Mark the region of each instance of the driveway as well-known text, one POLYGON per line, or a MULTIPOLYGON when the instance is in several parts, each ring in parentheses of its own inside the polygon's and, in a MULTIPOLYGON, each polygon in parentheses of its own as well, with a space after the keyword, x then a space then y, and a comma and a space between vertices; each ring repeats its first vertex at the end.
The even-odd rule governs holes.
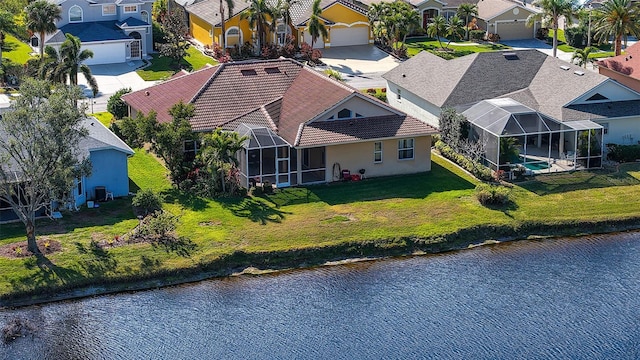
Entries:
MULTIPOLYGON (((522 40, 513 40, 501 41, 501 43, 511 47, 515 50, 528 49, 536 49, 552 57, 553 51, 553 47, 545 42, 541 40, 535 39, 524 39, 522 40)), ((567 62, 571 62, 571 59, 573 55, 572 53, 565 52, 558 49, 556 57, 567 62)))
POLYGON ((382 79, 381 75, 396 67, 400 61, 376 47, 372 45, 360 45, 356 46, 335 47, 321 50, 323 55, 321 60, 329 67, 341 73, 345 81, 350 85, 359 89, 363 89, 375 87, 386 87, 386 81, 382 79))
MULTIPOLYGON (((123 88, 131 88, 133 92, 156 84, 156 81, 145 81, 134 71, 145 64, 140 60, 125 63, 97 65, 90 65, 91 71, 98 84, 99 92, 94 100, 93 107, 93 112, 97 112, 106 111, 106 105, 109 98, 119 90, 123 88)), ((92 98, 92 94, 83 75, 79 74, 78 79, 78 84, 83 90, 88 99, 92 98)), ((90 100, 87 100, 90 113, 92 110, 90 100)))

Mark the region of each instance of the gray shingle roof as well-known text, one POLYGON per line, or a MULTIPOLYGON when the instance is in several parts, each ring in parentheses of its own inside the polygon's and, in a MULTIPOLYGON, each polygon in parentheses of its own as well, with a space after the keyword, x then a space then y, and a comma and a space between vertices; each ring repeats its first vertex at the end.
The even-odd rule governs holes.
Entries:
POLYGON ((87 153, 91 151, 95 151, 108 149, 112 149, 123 152, 129 155, 133 155, 134 151, 123 141, 101 123, 95 117, 89 117, 84 119, 82 123, 84 127, 88 130, 88 136, 80 142, 81 151, 87 153))
POLYGON ((401 64, 382 76, 387 80, 404 88, 438 107, 450 106, 462 111, 482 100, 503 97, 509 97, 536 110, 560 120, 570 120, 564 118, 570 113, 563 110, 564 106, 605 81, 610 81, 606 77, 544 54, 536 50, 517 50, 515 51, 478 53, 447 61, 427 52, 423 52, 401 64), (517 58, 510 60, 505 57, 504 53, 515 53, 517 58), (583 72, 582 76, 575 75, 575 71, 583 72))
MULTIPOLYGON (((220 9, 220 0, 201 0, 185 7, 186 11, 215 26, 221 26, 220 9)), ((239 13, 244 10, 249 6, 248 2, 243 0, 233 0, 234 7, 233 12, 234 15, 239 13)), ((223 2, 226 9, 226 1, 223 2)), ((228 14, 226 10, 224 14, 228 14)))

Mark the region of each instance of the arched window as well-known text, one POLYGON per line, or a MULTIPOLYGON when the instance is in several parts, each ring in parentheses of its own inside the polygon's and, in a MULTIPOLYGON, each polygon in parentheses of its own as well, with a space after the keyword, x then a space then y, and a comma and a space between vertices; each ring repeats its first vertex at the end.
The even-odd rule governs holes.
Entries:
POLYGON ((235 27, 230 27, 226 32, 225 41, 226 47, 234 47, 232 46, 237 45, 241 46, 243 41, 242 37, 242 33, 239 28, 234 26, 235 27))
POLYGON ((276 27, 277 41, 279 45, 284 45, 286 42, 287 35, 290 35, 291 32, 289 27, 285 23, 279 22, 276 27))
POLYGON ((72 22, 82 22, 83 20, 83 11, 81 7, 76 5, 73 5, 69 10, 69 21, 72 22))
POLYGON ((149 13, 146 11, 141 11, 141 20, 147 23, 148 24, 150 24, 149 17, 149 13))

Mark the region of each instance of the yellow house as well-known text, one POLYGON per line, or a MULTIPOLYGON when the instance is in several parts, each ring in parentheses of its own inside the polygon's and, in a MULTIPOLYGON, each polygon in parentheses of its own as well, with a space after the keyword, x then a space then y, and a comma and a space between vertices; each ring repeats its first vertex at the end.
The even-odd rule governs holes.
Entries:
MULTIPOLYGON (((227 48, 248 43, 256 45, 257 31, 250 27, 248 20, 241 18, 241 14, 249 7, 249 3, 243 0, 234 0, 233 16, 225 22, 225 35, 222 31, 219 0, 204 0, 185 7, 189 17, 189 32, 194 39, 205 45, 221 44, 224 35, 227 48)), ((342 0, 321 0, 321 6, 322 10, 321 19, 327 30, 327 37, 317 38, 313 47, 318 48, 359 45, 369 44, 373 42, 365 7, 342 0)), ((292 3, 290 10, 293 26, 289 26, 278 20, 274 29, 266 29, 266 38, 268 43, 281 45, 285 43, 288 34, 299 44, 306 42, 311 44, 311 36, 308 30, 308 23, 311 13, 313 0, 300 0, 292 3)), ((222 3, 226 6, 226 0, 222 3)))

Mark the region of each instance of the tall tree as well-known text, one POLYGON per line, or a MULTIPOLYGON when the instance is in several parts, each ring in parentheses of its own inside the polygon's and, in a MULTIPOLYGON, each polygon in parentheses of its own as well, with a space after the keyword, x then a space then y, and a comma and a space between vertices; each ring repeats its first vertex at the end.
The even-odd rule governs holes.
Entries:
POLYGON ((26 25, 29 30, 40 35, 39 44, 41 62, 44 55, 44 50, 45 34, 57 31, 56 22, 57 21, 61 20, 61 9, 54 3, 49 2, 46 0, 36 0, 28 5, 26 9, 27 16, 26 25))
POLYGON ((476 4, 467 3, 463 3, 458 6, 457 11, 457 15, 465 19, 465 36, 466 40, 469 40, 469 25, 470 17, 477 16, 478 9, 476 4))
POLYGON ((312 50, 317 39, 321 36, 325 39, 328 35, 328 32, 321 18, 322 9, 320 5, 321 0, 314 0, 312 7, 312 12, 310 17, 308 21, 308 31, 312 39, 311 46, 312 50))
POLYGON ((427 27, 427 34, 428 36, 437 38, 441 48, 444 48, 441 41, 441 37, 446 34, 447 22, 443 15, 439 15, 433 18, 432 18, 430 22, 427 27))
POLYGON ((586 66, 589 61, 589 56, 593 48, 589 47, 585 47, 584 49, 576 49, 573 54, 571 61, 572 63, 576 63, 580 66, 586 68, 586 66))
POLYGON ((611 36, 614 40, 615 56, 620 55, 622 50, 622 41, 629 34, 638 37, 640 36, 640 6, 637 2, 629 0, 608 0, 598 9, 594 11, 595 22, 594 31, 594 37, 599 41, 608 41, 611 36))
POLYGON ((185 22, 184 10, 177 8, 168 13, 162 24, 165 35, 165 39, 166 43, 161 45, 160 52, 163 56, 169 57, 173 60, 173 64, 179 67, 184 56, 187 54, 186 51, 190 46, 189 42, 186 41, 185 36, 187 33, 187 26, 185 22))
POLYGON ((256 28, 257 32, 257 42, 258 52, 260 52, 265 44, 266 46, 266 30, 268 27, 268 19, 273 18, 272 8, 269 4, 268 0, 250 0, 249 7, 240 15, 241 19, 247 19, 251 28, 256 28))
POLYGON ((82 159, 79 147, 80 142, 87 134, 87 130, 82 127, 83 112, 73 105, 72 99, 79 97, 80 90, 76 87, 59 86, 52 89, 51 83, 40 80, 26 79, 21 86, 21 96, 15 99, 12 109, 0 118, 0 164, 0 199, 8 203, 25 226, 29 252, 41 254, 36 242, 36 212, 46 206, 52 199, 52 194, 67 194, 73 187, 75 180, 88 173, 90 164, 87 158, 82 159))
POLYGON ((383 39, 382 35, 382 31, 383 27, 381 25, 382 18, 385 10, 386 2, 381 2, 379 3, 373 3, 369 6, 367 14, 368 20, 373 33, 374 39, 378 40, 378 39, 382 40, 383 39))
POLYGON ((226 21, 230 19, 232 15, 234 8, 234 4, 233 0, 220 0, 219 5, 221 21, 221 44, 222 48, 226 53, 226 21), (227 14, 229 14, 225 20, 225 3, 228 10, 227 14))
POLYGON ((534 0, 531 4, 540 8, 541 12, 533 13, 529 15, 526 21, 527 26, 531 27, 538 21, 542 21, 550 25, 553 30, 553 57, 556 57, 558 42, 557 37, 560 17, 565 17, 565 23, 571 23, 577 7, 577 0, 534 0))
POLYGON ((235 155, 243 148, 243 144, 247 137, 240 137, 236 132, 227 132, 217 128, 213 133, 206 135, 203 140, 203 146, 199 156, 202 162, 208 167, 210 172, 219 174, 223 193, 226 193, 227 173, 238 166, 239 162, 235 155))

